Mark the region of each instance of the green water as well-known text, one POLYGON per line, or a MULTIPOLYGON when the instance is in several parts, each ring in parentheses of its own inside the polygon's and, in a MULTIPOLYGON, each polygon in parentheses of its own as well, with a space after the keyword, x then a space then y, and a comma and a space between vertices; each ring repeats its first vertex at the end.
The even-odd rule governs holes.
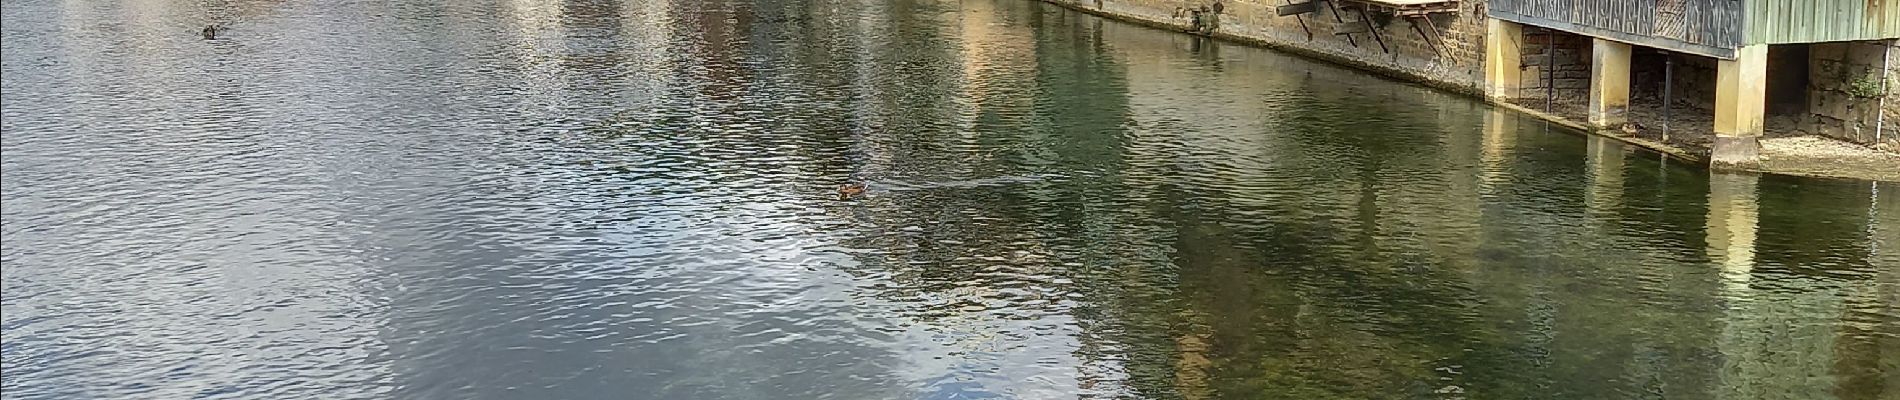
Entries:
POLYGON ((1715 173, 1447 94, 1273 52, 1120 24, 1030 1, 237 1, 21 2, 4 2, 4 168, 2 398, 117 398, 712 399, 1057 398, 1892 399, 1900 392, 1900 184, 1715 173), (869 195, 841 202, 834 191, 843 182, 868 182, 869 195), (229 26, 217 41, 196 37, 207 21, 229 26))

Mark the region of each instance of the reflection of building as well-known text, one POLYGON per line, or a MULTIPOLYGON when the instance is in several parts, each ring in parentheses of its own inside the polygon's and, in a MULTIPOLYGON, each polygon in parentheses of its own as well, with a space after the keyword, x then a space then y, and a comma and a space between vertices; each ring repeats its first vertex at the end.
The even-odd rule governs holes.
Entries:
MULTIPOLYGON (((1722 371, 1724 398, 1816 398, 1829 383, 1813 381, 1809 376, 1788 376, 1786 371, 1825 371, 1831 363, 1831 335, 1812 331, 1816 324, 1802 323, 1800 309, 1817 305, 1786 301, 1775 294, 1758 290, 1751 281, 1756 262, 1756 244, 1759 221, 1758 175, 1713 174, 1710 181, 1708 235, 1710 257, 1720 266, 1727 312, 1718 348, 1724 359, 1722 371)), ((1821 287, 1799 289, 1805 293, 1792 295, 1798 300, 1827 299, 1833 293, 1821 287)))
POLYGON ((741 66, 741 60, 745 57, 739 42, 747 38, 754 20, 749 3, 743 2, 725 3, 729 10, 722 10, 710 7, 704 9, 690 10, 691 14, 682 19, 690 22, 689 26, 693 28, 689 34, 697 35, 692 53, 694 65, 703 66, 704 74, 712 84, 701 86, 701 94, 714 99, 726 99, 737 98, 743 91, 745 75, 750 73, 749 68, 741 66))
POLYGON ((1755 259, 1755 245, 1759 219, 1758 212, 1757 186, 1758 176, 1749 174, 1711 174, 1710 183, 1708 229, 1709 256, 1718 262, 1723 272, 1723 277, 1730 291, 1746 291, 1755 259))
MULTIPOLYGON (((1813 210, 1806 214, 1819 214, 1792 220, 1765 216, 1761 191, 1767 182, 1760 176, 1717 174, 1710 177, 1707 237, 1709 257, 1719 266, 1723 306, 1721 334, 1717 343, 1723 362, 1719 374, 1723 398, 1829 398, 1862 399, 1887 398, 1900 388, 1878 371, 1892 371, 1892 336, 1870 331, 1893 323, 1893 267, 1893 256, 1881 254, 1882 230, 1898 222, 1880 213, 1895 208, 1875 198, 1865 210, 1813 210), (1820 235, 1810 243, 1795 244, 1762 240, 1770 235, 1807 234, 1831 231, 1845 235, 1820 235), (1836 273, 1869 267, 1871 275, 1855 279, 1808 275, 1810 268, 1836 273), (1825 242, 1860 243, 1851 236, 1864 230, 1867 235, 1867 255, 1854 247, 1825 242), (1817 224, 1807 218, 1825 219, 1845 216, 1843 223, 1817 224), (1864 222, 1851 218, 1865 212, 1864 222), (1764 252, 1763 246, 1785 247, 1764 252)), ((1859 204, 1851 198, 1836 204, 1859 204)))
MULTIPOLYGON (((986 134, 1037 135, 1029 120, 1040 84, 1035 79, 1038 71, 1036 37, 1031 27, 1019 22, 1006 22, 1003 18, 1011 12, 996 9, 996 2, 964 2, 958 13, 957 36, 960 41, 957 74, 960 93, 955 99, 957 130, 951 136, 964 143, 957 148, 976 148, 972 144, 986 134)), ((1006 152, 971 153, 966 160, 975 161, 1011 153, 1006 152)))
POLYGON ((1506 183, 1509 176, 1509 164, 1513 159, 1513 153, 1517 133, 1521 127, 1519 121, 1521 117, 1518 113, 1502 109, 1493 108, 1487 111, 1483 132, 1482 149, 1480 156, 1480 181, 1487 194, 1495 195, 1501 186, 1506 183))
POLYGON ((1841 334, 1844 338, 1834 350, 1844 356, 1834 367, 1843 377, 1837 394, 1844 399, 1870 399, 1890 398, 1900 393, 1900 327, 1893 326, 1900 315, 1900 185, 1876 182, 1870 185, 1871 199, 1866 224, 1868 236, 1871 240, 1869 263, 1875 267, 1869 282, 1849 290, 1848 307, 1842 314, 1841 334), (1884 321, 1877 319, 1885 315, 1888 319, 1884 321), (1869 315, 1876 319, 1867 322, 1869 315))
POLYGON ((1585 160, 1592 181, 1587 189, 1587 205, 1594 214, 1614 213, 1621 205, 1624 182, 1624 162, 1625 154, 1630 148, 1617 140, 1599 136, 1586 137, 1587 146, 1585 160))
POLYGON ((985 103, 994 99, 1002 102, 993 106, 1001 108, 1023 109, 1029 105, 1036 85, 1034 78, 1038 67, 1033 56, 1038 50, 1030 27, 1020 23, 1005 23, 1002 17, 1008 13, 994 8, 995 2, 965 2, 959 10, 958 35, 961 53, 959 57, 963 98, 985 103))

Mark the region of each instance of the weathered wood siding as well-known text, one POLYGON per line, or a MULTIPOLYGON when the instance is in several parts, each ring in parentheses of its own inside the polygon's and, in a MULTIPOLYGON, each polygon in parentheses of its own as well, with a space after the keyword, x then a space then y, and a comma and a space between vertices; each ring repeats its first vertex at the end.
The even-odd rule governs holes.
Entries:
POLYGON ((1747 44, 1776 44, 1885 39, 1900 37, 1900 4, 1900 0, 1747 0, 1744 8, 1746 39, 1747 44))
MULTIPOLYGON (((1734 51, 1743 43, 1742 30, 1743 3, 1739 0, 1488 0, 1486 4, 1491 17, 1594 36, 1646 46, 1731 59, 1734 51)), ((1868 1, 1900 1, 1896 0, 1863 0, 1868 1)))

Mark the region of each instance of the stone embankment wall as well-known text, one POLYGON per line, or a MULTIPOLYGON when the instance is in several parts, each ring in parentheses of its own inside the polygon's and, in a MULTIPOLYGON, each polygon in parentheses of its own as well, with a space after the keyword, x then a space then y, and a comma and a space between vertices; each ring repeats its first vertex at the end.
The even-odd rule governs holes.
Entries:
POLYGON ((1667 62, 1674 61, 1674 70, 1672 80, 1671 100, 1675 106, 1712 114, 1716 94, 1717 60, 1713 58, 1643 48, 1639 48, 1634 52, 1631 71, 1632 99, 1640 103, 1659 105, 1663 96, 1667 62))
MULTIPOLYGON (((1362 15, 1358 10, 1331 2, 1316 3, 1319 11, 1295 16, 1278 16, 1275 8, 1288 3, 1269 1, 1230 1, 1223 1, 1225 8, 1220 20, 1218 35, 1379 72, 1469 94, 1482 94, 1485 21, 1480 2, 1468 2, 1455 13, 1433 14, 1430 25, 1412 19, 1374 13, 1362 15), (1376 27, 1377 37, 1370 33, 1336 34, 1362 25, 1367 18, 1376 27)), ((1192 19, 1176 11, 1212 5, 1213 1, 1163 0, 1043 0, 1081 10, 1123 17, 1134 20, 1185 28, 1192 19)))
POLYGON ((1515 97, 1528 100, 1543 99, 1546 95, 1546 88, 1554 82, 1556 89, 1555 98, 1561 101, 1580 102, 1587 98, 1590 85, 1590 76, 1592 39, 1586 36, 1532 27, 1526 27, 1523 32, 1523 43, 1520 48, 1522 70, 1520 77, 1520 92, 1515 97))
POLYGON ((1900 117, 1900 97, 1895 97, 1893 88, 1881 88, 1881 81, 1884 74, 1887 86, 1895 84, 1896 70, 1888 62, 1889 52, 1899 53, 1894 41, 1881 42, 1842 42, 1813 44, 1810 48, 1807 130, 1811 133, 1855 143, 1874 144, 1878 141, 1900 145, 1900 136, 1895 132, 1896 117, 1900 117))

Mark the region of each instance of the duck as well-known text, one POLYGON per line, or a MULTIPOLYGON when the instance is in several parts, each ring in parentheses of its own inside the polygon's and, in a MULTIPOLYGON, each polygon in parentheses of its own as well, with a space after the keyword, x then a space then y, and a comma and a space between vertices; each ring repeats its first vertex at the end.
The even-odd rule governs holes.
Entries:
POLYGON ((840 200, 848 200, 866 193, 868 187, 863 183, 846 183, 838 187, 838 192, 840 200))
POLYGON ((216 39, 216 35, 221 29, 217 25, 213 24, 214 25, 206 25, 201 32, 203 39, 210 40, 216 39))

